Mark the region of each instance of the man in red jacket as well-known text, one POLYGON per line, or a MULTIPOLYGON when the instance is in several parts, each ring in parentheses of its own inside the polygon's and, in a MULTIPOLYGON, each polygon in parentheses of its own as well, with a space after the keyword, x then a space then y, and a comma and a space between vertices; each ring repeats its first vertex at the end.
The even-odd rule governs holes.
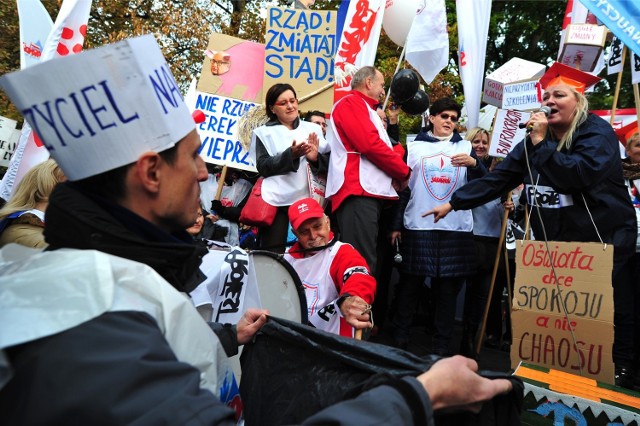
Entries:
POLYGON ((309 321, 317 328, 347 337, 353 337, 355 329, 371 328, 370 313, 377 283, 371 274, 363 257, 350 245, 337 241, 330 229, 330 222, 320 205, 313 198, 304 198, 290 206, 288 212, 290 222, 298 240, 285 255, 285 259, 293 266, 302 281, 306 294, 309 321))
POLYGON ((326 194, 332 203, 332 209, 335 213, 342 240, 351 244, 361 253, 368 263, 369 269, 376 271, 376 249, 379 218, 384 200, 397 199, 397 191, 406 187, 411 170, 394 151, 381 119, 374 109, 385 92, 383 75, 376 68, 367 66, 360 69, 352 78, 352 91, 334 105, 327 137, 331 149, 331 153, 326 194))

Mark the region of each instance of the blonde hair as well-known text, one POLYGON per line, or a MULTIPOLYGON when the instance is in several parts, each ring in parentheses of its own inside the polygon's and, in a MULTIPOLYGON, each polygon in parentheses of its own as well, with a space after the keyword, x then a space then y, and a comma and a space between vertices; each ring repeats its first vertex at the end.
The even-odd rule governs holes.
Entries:
MULTIPOLYGON (((557 151, 560 151, 565 148, 570 149, 576 129, 583 123, 585 122, 588 116, 588 102, 587 98, 573 87, 569 87, 570 92, 574 95, 577 101, 576 109, 574 111, 572 120, 568 130, 560 140, 558 140, 558 144, 557 151)), ((552 128, 549 127, 548 131, 553 138, 557 140, 552 128)))
POLYGON ((41 202, 47 201, 56 184, 64 180, 65 176, 62 170, 53 159, 49 159, 30 169, 18 184, 12 196, 0 211, 0 220, 15 212, 33 209, 41 202))
MULTIPOLYGON (((490 147, 491 137, 490 132, 487 130, 481 127, 476 127, 467 131, 465 135, 465 139, 469 141, 473 141, 478 135, 482 135, 486 133, 489 144, 490 147)), ((485 157, 489 157, 488 153, 485 157)))
POLYGON ((636 143, 640 143, 640 134, 639 132, 635 132, 632 136, 628 138, 627 142, 626 147, 630 147, 634 144, 636 143))

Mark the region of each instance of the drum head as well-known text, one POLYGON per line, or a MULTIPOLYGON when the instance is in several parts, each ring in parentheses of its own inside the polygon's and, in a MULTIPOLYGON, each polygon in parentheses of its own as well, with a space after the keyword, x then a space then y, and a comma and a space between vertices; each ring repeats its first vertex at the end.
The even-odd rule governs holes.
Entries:
POLYGON ((271 252, 258 250, 250 252, 250 265, 254 270, 262 308, 269 310, 271 315, 289 320, 307 324, 307 304, 304 289, 296 272, 290 264, 280 255, 271 252))

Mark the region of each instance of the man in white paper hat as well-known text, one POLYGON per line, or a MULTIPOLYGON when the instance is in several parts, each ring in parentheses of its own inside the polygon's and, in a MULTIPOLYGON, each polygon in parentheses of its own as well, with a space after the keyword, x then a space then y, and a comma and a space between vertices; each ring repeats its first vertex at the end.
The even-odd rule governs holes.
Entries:
POLYGON ((0 406, 15 404, 16 400, 30 401, 27 395, 46 395, 45 401, 31 401, 38 410, 14 408, 8 411, 10 420, 22 424, 60 422, 91 423, 91 418, 102 418, 108 423, 130 423, 145 416, 145 423, 160 423, 166 418, 177 424, 186 423, 200 411, 217 418, 233 418, 234 411, 212 401, 211 392, 240 414, 239 391, 225 359, 250 339, 266 320, 266 310, 248 310, 236 327, 207 326, 184 296, 205 278, 198 268, 206 249, 196 247, 184 230, 194 222, 199 207, 200 183, 208 177, 205 165, 199 154, 200 142, 195 123, 153 36, 144 36, 40 65, 2 78, 1 84, 50 153, 62 167, 71 182, 57 187, 48 202, 46 238, 52 251, 46 253, 14 251, 2 252, 2 291, 13 291, 12 285, 21 282, 18 297, 2 305, 3 316, 0 347, 8 354, 16 379, 0 384, 0 406), (48 381, 30 381, 24 370, 38 369, 25 354, 37 355, 48 381), (91 413, 86 417, 64 417, 79 400, 91 413), (48 380, 65 385, 67 392, 49 386, 48 380), (154 389, 146 392, 134 383, 146 383, 154 389))
MULTIPOLYGON (((10 244, 0 251, 0 410, 3 424, 234 424, 243 407, 224 351, 247 341, 266 320, 266 310, 247 310, 233 333, 213 333, 184 294, 198 285, 201 274, 198 269, 202 252, 191 243, 183 230, 195 220, 200 182, 208 177, 198 151, 200 143, 177 86, 152 36, 144 36, 65 58, 53 60, 0 78, 0 83, 70 180, 56 188, 49 201, 45 238, 50 245, 47 253, 10 244), (226 336, 232 343, 223 345, 218 336, 226 336)), ((460 357, 442 361, 417 379, 407 378, 399 385, 380 386, 355 399, 324 409, 314 423, 366 424, 391 413, 400 425, 431 416, 430 398, 434 408, 472 404, 509 390, 508 381, 481 379, 474 362, 460 357), (453 377, 457 389, 447 389, 445 377, 453 377)))

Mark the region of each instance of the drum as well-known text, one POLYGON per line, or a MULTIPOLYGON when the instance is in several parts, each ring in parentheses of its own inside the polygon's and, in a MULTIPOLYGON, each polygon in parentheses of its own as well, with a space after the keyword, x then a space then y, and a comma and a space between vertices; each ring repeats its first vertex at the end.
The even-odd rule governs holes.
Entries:
POLYGON ((263 308, 270 310, 270 315, 305 324, 307 323, 307 305, 304 289, 295 270, 281 255, 266 251, 253 251, 249 253, 236 247, 219 247, 204 256, 200 268, 208 278, 191 293, 194 304, 205 320, 226 323, 236 323, 247 308, 263 308))
POLYGON ((267 251, 256 250, 251 252, 249 266, 255 273, 257 287, 262 308, 270 310, 270 315, 306 324, 308 319, 307 314, 307 304, 304 289, 298 275, 291 265, 280 255, 267 251))

